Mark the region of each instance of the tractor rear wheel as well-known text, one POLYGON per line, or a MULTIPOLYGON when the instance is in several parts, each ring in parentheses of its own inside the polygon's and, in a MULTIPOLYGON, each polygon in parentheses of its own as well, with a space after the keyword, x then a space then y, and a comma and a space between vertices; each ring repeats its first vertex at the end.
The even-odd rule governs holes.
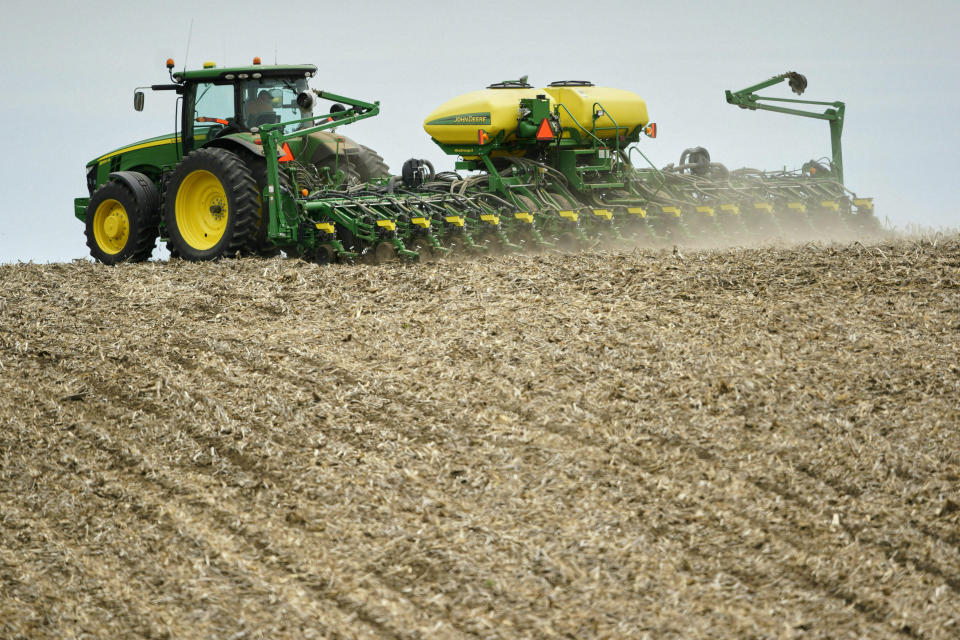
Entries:
POLYGON ((221 148, 203 148, 188 154, 173 171, 166 192, 164 204, 164 215, 169 236, 168 244, 171 254, 189 260, 209 260, 243 251, 257 230, 259 204, 256 181, 250 169, 237 154, 221 148))
POLYGON ((147 260, 151 256, 158 234, 158 214, 156 207, 136 196, 126 184, 118 181, 112 181, 105 184, 94 193, 87 208, 85 233, 91 256, 100 262, 111 265, 123 262, 138 262, 147 260))
POLYGON ((389 168, 382 157, 374 150, 361 144, 359 158, 354 161, 354 164, 361 181, 366 182, 375 179, 390 177, 389 168))
MULTIPOLYGON (((245 160, 256 182, 258 209, 253 231, 250 236, 246 249, 249 253, 263 257, 273 257, 280 254, 280 249, 270 241, 268 235, 269 213, 262 205, 262 192, 268 183, 265 157, 250 155, 245 160)), ((281 192, 282 190, 292 191, 292 186, 289 176, 281 166, 278 173, 281 192)))

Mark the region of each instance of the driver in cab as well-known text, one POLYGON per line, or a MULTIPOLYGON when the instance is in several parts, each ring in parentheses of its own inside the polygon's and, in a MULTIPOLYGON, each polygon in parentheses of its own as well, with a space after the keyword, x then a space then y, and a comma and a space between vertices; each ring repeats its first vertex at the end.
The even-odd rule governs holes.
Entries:
POLYGON ((261 89, 256 98, 248 101, 245 105, 246 118, 248 126, 252 127, 270 123, 274 123, 279 122, 279 117, 274 110, 273 101, 273 97, 269 91, 261 89))

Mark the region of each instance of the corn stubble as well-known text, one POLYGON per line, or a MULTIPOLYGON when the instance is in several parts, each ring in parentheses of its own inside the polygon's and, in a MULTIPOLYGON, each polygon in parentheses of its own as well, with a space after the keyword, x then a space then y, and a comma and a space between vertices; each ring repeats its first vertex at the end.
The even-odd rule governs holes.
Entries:
POLYGON ((653 249, 568 255, 511 256, 407 265, 321 267, 297 261, 246 259, 197 264, 174 261, 107 268, 89 263, 0 266, 0 637, 435 638, 957 637, 960 627, 960 237, 949 236, 866 244, 715 250, 653 249))

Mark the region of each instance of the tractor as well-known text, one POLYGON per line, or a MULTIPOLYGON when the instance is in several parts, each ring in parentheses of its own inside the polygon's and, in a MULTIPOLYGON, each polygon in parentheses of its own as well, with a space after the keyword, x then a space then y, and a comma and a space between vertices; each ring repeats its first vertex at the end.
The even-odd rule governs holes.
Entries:
MULTIPOLYGON (((319 96, 333 101, 327 122, 362 112, 372 116, 380 106, 307 88, 317 69, 312 65, 264 65, 255 57, 251 66, 222 68, 209 61, 200 69, 174 72, 174 60, 166 61, 170 83, 149 86, 154 91, 177 94, 177 131, 118 148, 93 159, 86 166, 89 197, 75 199, 75 215, 85 223, 86 241, 93 258, 107 264, 142 261, 150 258, 158 237, 166 240, 171 256, 200 261, 235 254, 270 255, 280 252, 267 236, 268 222, 261 199, 267 184, 267 169, 259 127, 309 117, 319 96)), ((291 169, 279 178, 279 188, 289 188, 292 174, 300 187, 343 186, 387 178, 390 170, 377 152, 327 128, 286 140, 277 151, 277 159, 291 169)), ((145 86, 134 92, 134 109, 143 111, 145 86)), ((307 126, 309 121, 280 129, 286 134, 307 126)))

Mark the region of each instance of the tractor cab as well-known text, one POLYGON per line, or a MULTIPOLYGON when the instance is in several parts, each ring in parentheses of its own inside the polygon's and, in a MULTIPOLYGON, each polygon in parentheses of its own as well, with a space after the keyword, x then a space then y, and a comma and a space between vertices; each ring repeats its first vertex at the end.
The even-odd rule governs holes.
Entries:
MULTIPOLYGON (((148 87, 156 91, 175 90, 182 98, 182 116, 179 126, 183 144, 182 153, 187 153, 223 136, 250 131, 263 125, 308 118, 312 111, 313 99, 304 99, 304 94, 309 94, 308 80, 317 72, 314 65, 262 65, 259 58, 254 58, 253 65, 248 67, 217 68, 214 62, 205 62, 202 69, 173 73, 173 60, 167 60, 167 67, 174 84, 154 85, 148 87)), ((134 95, 134 110, 142 111, 144 103, 144 94, 139 88, 134 95)))
POLYGON ((309 92, 308 81, 315 73, 317 67, 310 65, 284 66, 263 66, 255 58, 253 66, 218 69, 213 63, 205 63, 204 69, 172 73, 172 77, 182 89, 183 107, 181 130, 185 153, 205 145, 211 140, 231 134, 246 132, 266 124, 298 120, 309 116, 312 111, 312 101, 304 101, 301 95, 309 92))

